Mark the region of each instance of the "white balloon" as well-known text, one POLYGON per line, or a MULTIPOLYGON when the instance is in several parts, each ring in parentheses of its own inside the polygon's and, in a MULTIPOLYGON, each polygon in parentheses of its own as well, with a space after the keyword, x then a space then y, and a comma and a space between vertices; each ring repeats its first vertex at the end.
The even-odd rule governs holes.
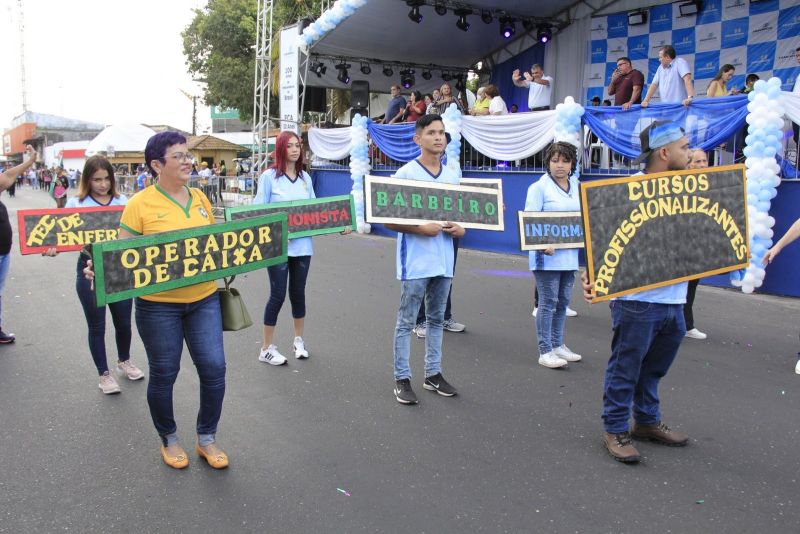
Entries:
POLYGON ((754 290, 754 286, 749 284, 745 284, 743 283, 741 287, 742 292, 747 294, 751 294, 754 290))

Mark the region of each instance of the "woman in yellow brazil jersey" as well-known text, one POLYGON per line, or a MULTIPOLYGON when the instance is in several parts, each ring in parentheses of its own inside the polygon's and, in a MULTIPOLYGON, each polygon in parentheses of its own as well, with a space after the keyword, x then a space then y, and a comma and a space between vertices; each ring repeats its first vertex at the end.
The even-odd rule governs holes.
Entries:
MULTIPOLYGON (((228 467, 228 457, 216 444, 215 437, 223 403, 226 367, 223 344, 221 312, 215 282, 209 281, 194 285, 135 298, 135 317, 138 330, 147 354, 150 373, 147 396, 152 419, 162 443, 161 454, 163 461, 172 468, 180 469, 188 466, 188 456, 178 441, 177 428, 173 413, 172 391, 179 371, 184 339, 197 370, 200 384, 200 406, 197 421, 197 453, 213 468, 228 467)), ((214 223, 211 203, 199 189, 188 187, 192 163, 184 136, 176 132, 161 132, 150 138, 145 149, 145 160, 153 176, 158 178, 157 184, 146 188, 130 199, 120 220, 120 237, 124 238, 209 225, 214 223)), ((85 271, 87 278, 93 278, 90 264, 85 271)))

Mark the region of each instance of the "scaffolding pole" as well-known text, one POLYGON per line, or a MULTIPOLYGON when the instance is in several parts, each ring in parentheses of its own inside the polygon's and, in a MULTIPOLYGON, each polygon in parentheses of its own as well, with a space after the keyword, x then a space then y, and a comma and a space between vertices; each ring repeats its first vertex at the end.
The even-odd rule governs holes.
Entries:
POLYGON ((253 179, 257 178, 266 167, 268 160, 268 141, 270 125, 270 85, 272 66, 273 8, 273 0, 259 0, 258 4, 254 83, 253 128, 253 140, 252 163, 253 179))

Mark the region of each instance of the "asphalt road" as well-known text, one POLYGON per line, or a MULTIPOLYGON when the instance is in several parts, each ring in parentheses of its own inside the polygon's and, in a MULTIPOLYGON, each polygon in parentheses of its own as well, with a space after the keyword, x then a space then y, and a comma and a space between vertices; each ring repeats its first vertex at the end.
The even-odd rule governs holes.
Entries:
MULTIPOLYGON (((798 349, 798 301, 700 286, 694 310, 698 326, 710 335, 707 341, 686 340, 660 390, 665 422, 691 434, 690 446, 676 449, 641 443, 642 463, 630 466, 613 461, 601 445, 602 380, 611 340, 609 307, 573 300, 579 317, 567 319, 566 343, 585 358, 565 371, 549 370, 536 364, 536 337, 531 315, 532 281, 525 258, 460 250, 453 300, 455 319, 468 325, 464 334, 445 333, 444 373, 461 395, 446 399, 422 389, 424 342, 414 340, 412 382, 422 402, 412 408, 398 404, 392 394, 392 336, 400 288, 394 276, 394 240, 375 236, 317 237, 307 293, 306 343, 312 358, 277 368, 258 362, 261 316, 268 289, 264 270, 236 278, 257 326, 226 334, 227 391, 218 440, 231 457, 231 468, 214 472, 192 452, 199 383, 187 352, 175 390, 175 410, 182 442, 190 452, 191 467, 177 472, 163 465, 145 399, 146 381, 121 383, 122 395, 102 396, 86 342, 86 326, 74 289, 76 253, 51 258, 19 255, 17 243, 3 299, 3 328, 18 335, 15 345, 0 346, 0 466, 0 532, 492 532, 799 532, 797 459, 800 377, 793 372, 798 349)), ((50 206, 46 194, 25 188, 13 199, 2 196, 13 219, 17 208, 50 206)), ((291 319, 287 302, 276 329, 279 347, 290 353, 291 319)), ((146 370, 142 341, 134 334, 133 358, 146 370)), ((113 359, 111 333, 106 342, 113 359)))

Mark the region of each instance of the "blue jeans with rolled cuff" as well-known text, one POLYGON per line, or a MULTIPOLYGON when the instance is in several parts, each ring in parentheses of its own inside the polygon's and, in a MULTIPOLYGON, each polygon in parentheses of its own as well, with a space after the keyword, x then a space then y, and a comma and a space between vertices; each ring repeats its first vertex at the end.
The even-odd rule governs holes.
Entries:
POLYGON ((200 385, 200 404, 196 426, 199 441, 201 445, 213 442, 221 414, 226 384, 226 365, 224 353, 222 321, 218 294, 214 293, 206 298, 190 303, 170 303, 154 302, 137 298, 135 313, 137 327, 148 357, 149 375, 147 398, 153 423, 165 446, 174 441, 177 428, 173 413, 173 387, 180 369, 180 362, 185 342, 198 373, 200 385))
POLYGON ((411 339, 412 330, 416 323, 418 311, 423 300, 425 301, 427 328, 427 333, 425 339, 426 350, 425 357, 425 376, 429 377, 441 372, 441 367, 444 312, 448 293, 450 289, 452 278, 436 277, 401 281, 401 297, 397 317, 394 344, 394 373, 395 381, 411 377, 410 363, 411 339))
POLYGON ((575 271, 555 271, 535 270, 533 272, 537 289, 539 294, 539 304, 535 321, 538 339, 538 346, 540 355, 547 354, 563 344, 563 338, 566 310, 569 304, 574 283, 575 271))
POLYGON ((661 420, 658 386, 660 381, 667 373, 677 354, 686 331, 682 304, 662 304, 639 301, 629 301, 617 300, 610 303, 613 329, 612 354, 607 366, 605 376, 602 419, 607 433, 621 433, 629 430, 629 421, 632 407, 634 421, 644 425, 653 425, 661 420))

